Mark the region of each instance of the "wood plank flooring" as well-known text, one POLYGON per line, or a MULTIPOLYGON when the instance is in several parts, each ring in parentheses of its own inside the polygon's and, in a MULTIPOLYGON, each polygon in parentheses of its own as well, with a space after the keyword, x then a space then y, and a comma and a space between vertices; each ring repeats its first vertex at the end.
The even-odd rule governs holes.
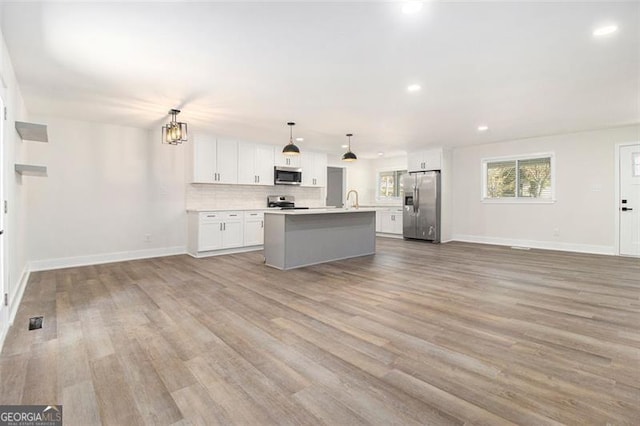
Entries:
POLYGON ((458 425, 559 424, 640 425, 640 261, 634 259, 456 243, 438 245, 378 238, 378 254, 285 272, 263 266, 261 252, 198 259, 177 256, 33 273, 0 358, 0 404, 64 404, 65 425, 193 425, 226 424, 249 425, 458 425), (45 315, 43 330, 26 331, 29 316, 45 315))

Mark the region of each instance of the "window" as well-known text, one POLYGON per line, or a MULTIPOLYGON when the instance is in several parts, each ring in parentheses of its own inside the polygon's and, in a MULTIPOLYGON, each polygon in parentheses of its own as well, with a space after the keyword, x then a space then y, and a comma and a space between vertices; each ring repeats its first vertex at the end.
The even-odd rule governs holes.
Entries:
POLYGON ((495 200, 533 202, 549 202, 554 201, 554 157, 551 153, 517 157, 489 159, 483 160, 483 199, 488 201, 495 200))
POLYGON ((640 177, 640 152, 635 152, 633 153, 632 154, 632 177, 640 177))
POLYGON ((377 200, 389 200, 403 197, 403 190, 400 184, 400 177, 408 171, 404 170, 393 170, 391 171, 380 171, 378 174, 378 182, 376 196, 377 200))

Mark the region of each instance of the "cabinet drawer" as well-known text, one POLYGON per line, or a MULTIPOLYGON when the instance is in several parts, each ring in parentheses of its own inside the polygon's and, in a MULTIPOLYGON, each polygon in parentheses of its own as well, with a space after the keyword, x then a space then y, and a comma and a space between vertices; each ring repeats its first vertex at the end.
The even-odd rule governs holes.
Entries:
POLYGON ((222 218, 221 213, 219 212, 202 212, 200 213, 199 214, 199 222, 202 224, 215 222, 219 222, 222 218))
POLYGON ((244 211, 230 211, 226 212, 222 212, 220 213, 223 220, 239 220, 243 219, 244 215, 244 211))
POLYGON ((260 211, 245 211, 244 214, 245 219, 262 219, 264 216, 264 212, 260 211))

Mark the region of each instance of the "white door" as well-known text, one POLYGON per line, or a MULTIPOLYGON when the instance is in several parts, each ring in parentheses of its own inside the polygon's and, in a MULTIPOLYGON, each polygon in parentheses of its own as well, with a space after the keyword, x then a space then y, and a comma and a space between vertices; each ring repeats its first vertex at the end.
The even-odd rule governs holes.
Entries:
POLYGON ((257 144, 255 150, 255 172, 258 178, 258 184, 261 185, 270 186, 274 185, 274 147, 270 145, 263 145, 257 144))
POLYGON ((620 255, 640 256, 640 144, 637 145, 625 146, 620 147, 619 163, 620 177, 620 198, 619 202, 620 228, 620 255))
POLYGON ((210 221, 206 222, 200 222, 198 244, 198 251, 202 251, 217 250, 222 248, 222 232, 223 225, 222 221, 210 221))
POLYGON ((215 168, 216 164, 216 138, 208 135, 196 135, 193 142, 193 150, 194 154, 193 163, 193 182, 200 183, 212 183, 216 181, 217 176, 215 168))
POLYGON ((243 225, 242 220, 229 220, 224 222, 223 227, 223 248, 227 248, 242 247, 244 242, 243 239, 243 225))
POLYGON ((218 139, 217 144, 217 153, 216 158, 218 178, 217 183, 234 184, 238 183, 238 146, 236 141, 227 141, 218 139))
POLYGON ((238 184, 253 185, 258 184, 257 180, 257 175, 255 169, 256 148, 255 144, 243 142, 238 142, 238 184))
POLYGON ((258 218, 245 219, 244 234, 244 246, 262 245, 264 240, 263 219, 258 217, 258 218))

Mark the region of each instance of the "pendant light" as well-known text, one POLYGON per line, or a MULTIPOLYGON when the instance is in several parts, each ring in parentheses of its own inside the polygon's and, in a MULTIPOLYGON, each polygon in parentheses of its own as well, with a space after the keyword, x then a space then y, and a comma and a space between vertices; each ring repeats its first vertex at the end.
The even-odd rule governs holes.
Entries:
POLYGON ((350 162, 355 161, 357 160, 357 156, 351 151, 350 140, 353 135, 353 134, 350 133, 345 135, 348 137, 349 142, 348 143, 348 151, 342 155, 342 161, 346 161, 350 162))
POLYGON ((295 124, 295 122, 288 122, 287 125, 290 126, 290 140, 288 144, 283 148, 282 153, 285 155, 299 155, 300 151, 298 147, 293 143, 292 130, 292 129, 295 124))
POLYGON ((172 117, 170 122, 162 127, 162 142, 168 144, 175 145, 180 144, 188 140, 187 123, 177 122, 177 115, 181 111, 177 109, 172 109, 168 112, 172 117))

